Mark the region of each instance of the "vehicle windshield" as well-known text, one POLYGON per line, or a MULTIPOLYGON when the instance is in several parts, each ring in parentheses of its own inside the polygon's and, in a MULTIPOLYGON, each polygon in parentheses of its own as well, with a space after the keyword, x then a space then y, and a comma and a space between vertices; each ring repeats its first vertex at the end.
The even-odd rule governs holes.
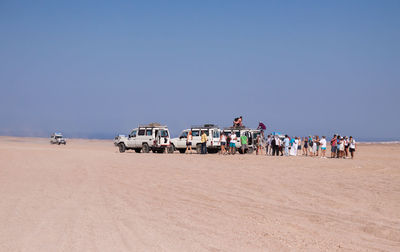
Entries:
POLYGON ((180 138, 187 138, 188 132, 186 131, 185 132, 181 132, 183 133, 180 135, 180 138))
POLYGON ((57 139, 63 138, 63 136, 62 136, 58 135, 54 137, 57 139))

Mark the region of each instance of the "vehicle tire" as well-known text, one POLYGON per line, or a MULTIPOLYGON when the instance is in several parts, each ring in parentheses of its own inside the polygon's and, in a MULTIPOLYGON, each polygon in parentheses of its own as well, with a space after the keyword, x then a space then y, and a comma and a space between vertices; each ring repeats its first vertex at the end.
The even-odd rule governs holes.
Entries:
POLYGON ((201 154, 201 144, 197 144, 196 146, 196 150, 197 154, 201 154))
POLYGON ((247 153, 248 154, 252 154, 254 151, 253 147, 249 147, 251 148, 248 148, 247 153))
POLYGON ((141 151, 141 149, 140 148, 136 148, 133 150, 137 153, 140 153, 141 151))
POLYGON ((148 144, 146 143, 145 142, 142 146, 142 152, 145 153, 149 153, 150 150, 148 144))
POLYGON ((219 153, 218 152, 219 150, 215 148, 211 148, 206 150, 208 151, 207 152, 211 154, 219 153))
POLYGON ((126 148, 125 144, 123 143, 119 143, 118 146, 120 154, 121 153, 125 152, 126 148))
POLYGON ((240 153, 238 154, 244 154, 241 148, 240 147, 237 151, 240 153))
POLYGON ((180 153, 184 154, 186 151, 186 149, 178 149, 180 153))
POLYGON ((167 148, 167 153, 171 154, 174 153, 175 148, 174 147, 173 145, 169 146, 167 148))

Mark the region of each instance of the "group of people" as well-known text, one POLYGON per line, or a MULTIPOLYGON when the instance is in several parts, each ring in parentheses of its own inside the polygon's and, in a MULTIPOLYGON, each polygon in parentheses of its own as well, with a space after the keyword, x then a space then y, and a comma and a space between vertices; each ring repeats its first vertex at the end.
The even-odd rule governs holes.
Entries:
MULTIPOLYGON (((326 158, 326 152, 328 143, 325 136, 319 137, 320 136, 298 137, 290 137, 286 134, 283 139, 277 135, 268 135, 265 140, 262 130, 261 132, 254 141, 254 147, 257 155, 262 154, 265 149, 265 155, 276 156, 296 156, 300 155, 307 156, 312 156, 326 158)), ((335 134, 330 141, 331 151, 331 158, 349 158, 349 154, 353 160, 356 149, 356 142, 352 136, 348 137, 342 137, 335 134)), ((245 153, 249 144, 247 136, 243 135, 238 139, 238 136, 233 132, 229 134, 220 134, 220 143, 221 149, 220 154, 236 154, 236 141, 240 140, 241 147, 241 152, 245 153)), ((205 132, 201 132, 201 154, 207 154, 207 136, 205 132)), ((193 138, 190 130, 187 137, 187 144, 186 153, 192 152, 192 148, 191 144, 193 138)))
MULTIPOLYGON (((264 130, 266 130, 266 126, 260 121, 258 128, 261 132, 254 141, 254 147, 257 155, 262 154, 264 149, 266 155, 275 156, 296 156, 300 155, 307 156, 312 156, 326 158, 327 140, 325 136, 319 137, 320 136, 297 137, 290 137, 286 134, 283 138, 278 135, 268 135, 266 139, 264 136, 264 130)), ((331 158, 349 158, 349 154, 353 160, 356 149, 356 142, 353 137, 341 136, 335 134, 330 141, 331 151, 331 158)), ((239 138, 233 131, 229 134, 220 134, 220 141, 221 149, 220 154, 236 154, 236 144, 237 140, 240 140, 241 152, 245 153, 249 144, 249 140, 246 135, 241 135, 239 138)), ((201 134, 201 154, 207 154, 207 136, 204 130, 201 134)), ((241 115, 233 120, 233 127, 238 128, 243 127, 243 119, 241 115)), ((186 153, 192 152, 192 133, 190 131, 187 137, 187 144, 186 153)))
MULTIPOLYGON (((290 138, 287 134, 283 139, 278 136, 274 136, 268 135, 265 146, 266 155, 276 156, 280 155, 281 156, 296 156, 300 155, 307 156, 318 156, 326 159, 326 152, 328 143, 325 136, 319 137, 320 136, 298 137, 294 137, 290 138)), ((331 150, 331 158, 349 158, 349 153, 353 160, 356 149, 356 142, 352 136, 348 137, 341 137, 335 134, 330 142, 331 150)))
MULTIPOLYGON (((192 131, 189 131, 187 136, 186 143, 186 149, 185 153, 188 154, 193 152, 192 148, 192 144, 193 138, 192 131)), ((207 135, 203 130, 201 133, 201 154, 206 154, 207 152, 207 145, 206 147, 207 141, 207 135)))

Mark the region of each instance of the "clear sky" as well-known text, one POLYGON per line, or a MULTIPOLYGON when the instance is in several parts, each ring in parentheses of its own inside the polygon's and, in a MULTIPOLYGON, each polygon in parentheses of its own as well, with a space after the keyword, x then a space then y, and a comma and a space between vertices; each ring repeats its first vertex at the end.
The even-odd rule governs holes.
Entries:
POLYGON ((0 0, 0 135, 48 136, 52 131, 61 131, 68 137, 111 137, 119 133, 127 133, 139 123, 160 122, 169 126, 174 135, 193 124, 212 122, 222 126, 230 126, 234 117, 242 115, 247 126, 256 127, 262 120, 270 131, 278 131, 294 135, 330 135, 337 132, 363 139, 400 139, 400 0, 354 1, 113 1, 10 1, 0 0))

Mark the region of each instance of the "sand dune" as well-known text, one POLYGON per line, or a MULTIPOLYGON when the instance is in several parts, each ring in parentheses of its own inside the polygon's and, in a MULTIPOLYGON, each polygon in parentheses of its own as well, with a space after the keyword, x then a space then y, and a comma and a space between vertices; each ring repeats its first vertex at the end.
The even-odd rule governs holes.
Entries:
POLYGON ((400 144, 376 145, 360 145, 355 160, 337 160, 301 157, 271 157, 251 155, 240 155, 230 156, 210 155, 156 154, 118 153, 111 141, 70 139, 66 146, 49 145, 48 139, 0 137, 0 251, 400 251, 400 144))

